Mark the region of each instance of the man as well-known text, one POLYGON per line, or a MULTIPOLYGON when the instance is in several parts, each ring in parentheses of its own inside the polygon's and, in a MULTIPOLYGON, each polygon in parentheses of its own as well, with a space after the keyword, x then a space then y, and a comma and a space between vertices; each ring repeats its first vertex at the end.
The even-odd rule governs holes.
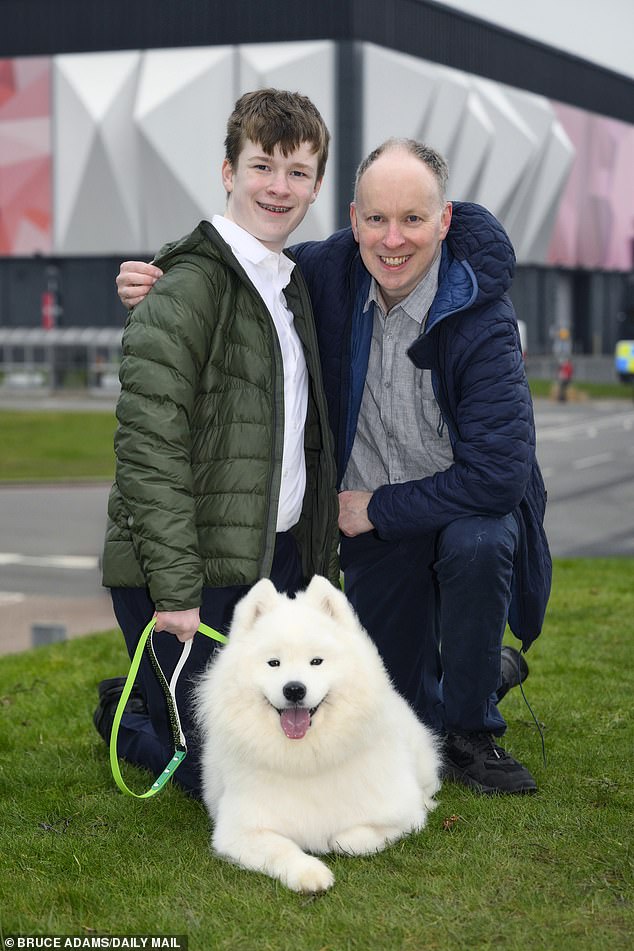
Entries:
MULTIPOLYGON (((281 250, 319 192, 327 158, 329 134, 315 106, 303 95, 268 89, 242 96, 229 119, 222 174, 227 200, 225 214, 200 223, 192 234, 163 249, 157 259, 165 275, 157 292, 134 308, 124 333, 115 443, 117 462, 103 562, 103 581, 111 590, 115 612, 131 655, 147 622, 156 615, 156 653, 168 681, 181 656, 179 642, 195 639, 179 682, 181 720, 191 753, 175 777, 190 793, 199 794, 198 751, 187 691, 212 654, 212 641, 195 635, 201 621, 226 631, 236 602, 260 577, 270 577, 279 590, 293 593, 317 572, 339 582, 335 467, 309 297, 301 273, 281 250)), ((119 749, 122 756, 158 774, 171 758, 171 732, 161 688, 148 662, 142 667, 140 690, 121 723, 119 749)), ((94 725, 107 741, 122 683, 117 679, 103 683, 94 725)))
MULTIPOLYGON (((495 743, 506 727, 496 704, 507 687, 526 675, 525 660, 515 653, 521 671, 501 671, 502 639, 507 620, 526 649, 540 631, 550 588, 551 564, 542 524, 546 494, 536 460, 532 406, 522 360, 516 319, 508 296, 514 265, 513 249, 501 225, 481 206, 446 202, 447 165, 437 152, 411 140, 389 140, 364 160, 359 169, 351 211, 351 227, 322 242, 310 242, 293 249, 309 286, 315 315, 331 426, 335 437, 340 485, 341 562, 348 596, 380 650, 395 684, 427 723, 445 733, 446 774, 483 793, 531 793, 537 788, 531 773, 495 743)), ((119 277, 120 296, 136 295, 159 275, 130 262, 119 277)))

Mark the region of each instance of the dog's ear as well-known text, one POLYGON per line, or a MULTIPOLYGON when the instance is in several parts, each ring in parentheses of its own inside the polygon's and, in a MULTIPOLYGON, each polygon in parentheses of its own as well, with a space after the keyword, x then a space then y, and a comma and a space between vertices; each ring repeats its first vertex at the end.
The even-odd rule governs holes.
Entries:
POLYGON ((304 595, 306 602, 333 618, 337 623, 350 627, 358 626, 357 618, 345 594, 339 589, 335 587, 325 578, 321 576, 314 576, 307 588, 304 595))
POLYGON ((261 616, 274 608, 278 602, 280 596, 272 582, 267 578, 263 578, 254 585, 244 598, 238 602, 234 612, 231 630, 250 630, 257 619, 261 616))

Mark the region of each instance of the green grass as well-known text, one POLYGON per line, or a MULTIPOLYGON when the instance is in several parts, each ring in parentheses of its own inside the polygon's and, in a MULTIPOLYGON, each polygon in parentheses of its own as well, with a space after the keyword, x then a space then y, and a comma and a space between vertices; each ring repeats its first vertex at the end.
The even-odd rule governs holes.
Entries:
POLYGON ((2 461, 0 465, 0 481, 60 481, 101 479, 110 481, 114 473, 113 437, 116 424, 114 413, 104 412, 83 412, 2 410, 0 414, 0 445, 2 449, 2 461))
MULTIPOLYGON (((632 399, 634 392, 633 387, 619 382, 609 383, 599 383, 575 381, 571 386, 572 392, 578 397, 589 399, 632 399)), ((556 385, 552 380, 531 378, 529 381, 532 397, 550 398, 556 385)))
MULTIPOLYGON (((634 924, 632 868, 634 794, 632 790, 632 669, 634 598, 631 560, 558 561, 545 631, 528 654, 531 671, 525 690, 546 736, 547 764, 543 764, 537 730, 517 689, 502 702, 509 726, 504 745, 532 769, 541 789, 534 798, 486 798, 446 783, 426 830, 371 858, 327 857, 337 880, 332 891, 318 898, 298 896, 268 878, 238 869, 213 857, 208 848, 208 823, 203 808, 171 787, 147 803, 121 796, 111 779, 106 749, 90 724, 98 680, 128 669, 121 636, 107 633, 2 658, 0 689, 0 836, 1 924, 5 935, 19 932, 43 934, 188 934, 190 951, 538 951, 597 951, 630 948, 634 924)), ((125 776, 141 790, 149 777, 128 767, 125 776)))
MULTIPOLYGON (((66 481, 95 479, 110 481, 114 473, 113 436, 116 424, 114 413, 99 411, 52 411, 0 410, 0 445, 2 449, 2 462, 0 466, 0 482, 23 481, 66 481)), ((575 383, 575 392, 586 398, 631 398, 632 388, 620 384, 603 384, 575 383)), ((553 385, 550 380, 530 380, 533 397, 550 397, 553 385)))

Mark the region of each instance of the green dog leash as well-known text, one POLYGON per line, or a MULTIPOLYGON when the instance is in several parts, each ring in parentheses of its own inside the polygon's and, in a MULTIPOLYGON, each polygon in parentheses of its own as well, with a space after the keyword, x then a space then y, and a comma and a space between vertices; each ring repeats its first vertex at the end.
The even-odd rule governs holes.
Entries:
MULTIPOLYGON (((121 696, 115 713, 110 740, 110 761, 113 778, 121 791, 136 798, 145 799, 158 793, 174 773, 187 754, 186 740, 182 730, 176 701, 175 690, 179 675, 190 653, 193 639, 184 642, 183 651, 169 683, 165 677, 156 656, 153 643, 153 636, 156 620, 152 618, 141 634, 121 696), (125 707, 134 685, 144 650, 147 650, 151 663, 164 692, 168 708, 175 754, 147 792, 138 794, 129 789, 122 777, 118 761, 117 744, 119 728, 125 707)), ((229 638, 207 625, 200 622, 198 632, 221 643, 227 643, 229 638)))

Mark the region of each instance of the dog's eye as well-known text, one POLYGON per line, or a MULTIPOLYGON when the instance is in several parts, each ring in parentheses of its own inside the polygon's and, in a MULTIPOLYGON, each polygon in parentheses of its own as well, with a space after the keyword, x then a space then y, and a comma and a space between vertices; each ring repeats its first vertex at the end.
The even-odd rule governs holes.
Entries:
POLYGON ((310 664, 313 666, 317 666, 322 664, 323 663, 323 659, 319 657, 314 657, 316 658, 311 659, 310 664))
POLYGON ((271 659, 267 662, 270 667, 279 667, 281 662, 277 659, 271 659))

